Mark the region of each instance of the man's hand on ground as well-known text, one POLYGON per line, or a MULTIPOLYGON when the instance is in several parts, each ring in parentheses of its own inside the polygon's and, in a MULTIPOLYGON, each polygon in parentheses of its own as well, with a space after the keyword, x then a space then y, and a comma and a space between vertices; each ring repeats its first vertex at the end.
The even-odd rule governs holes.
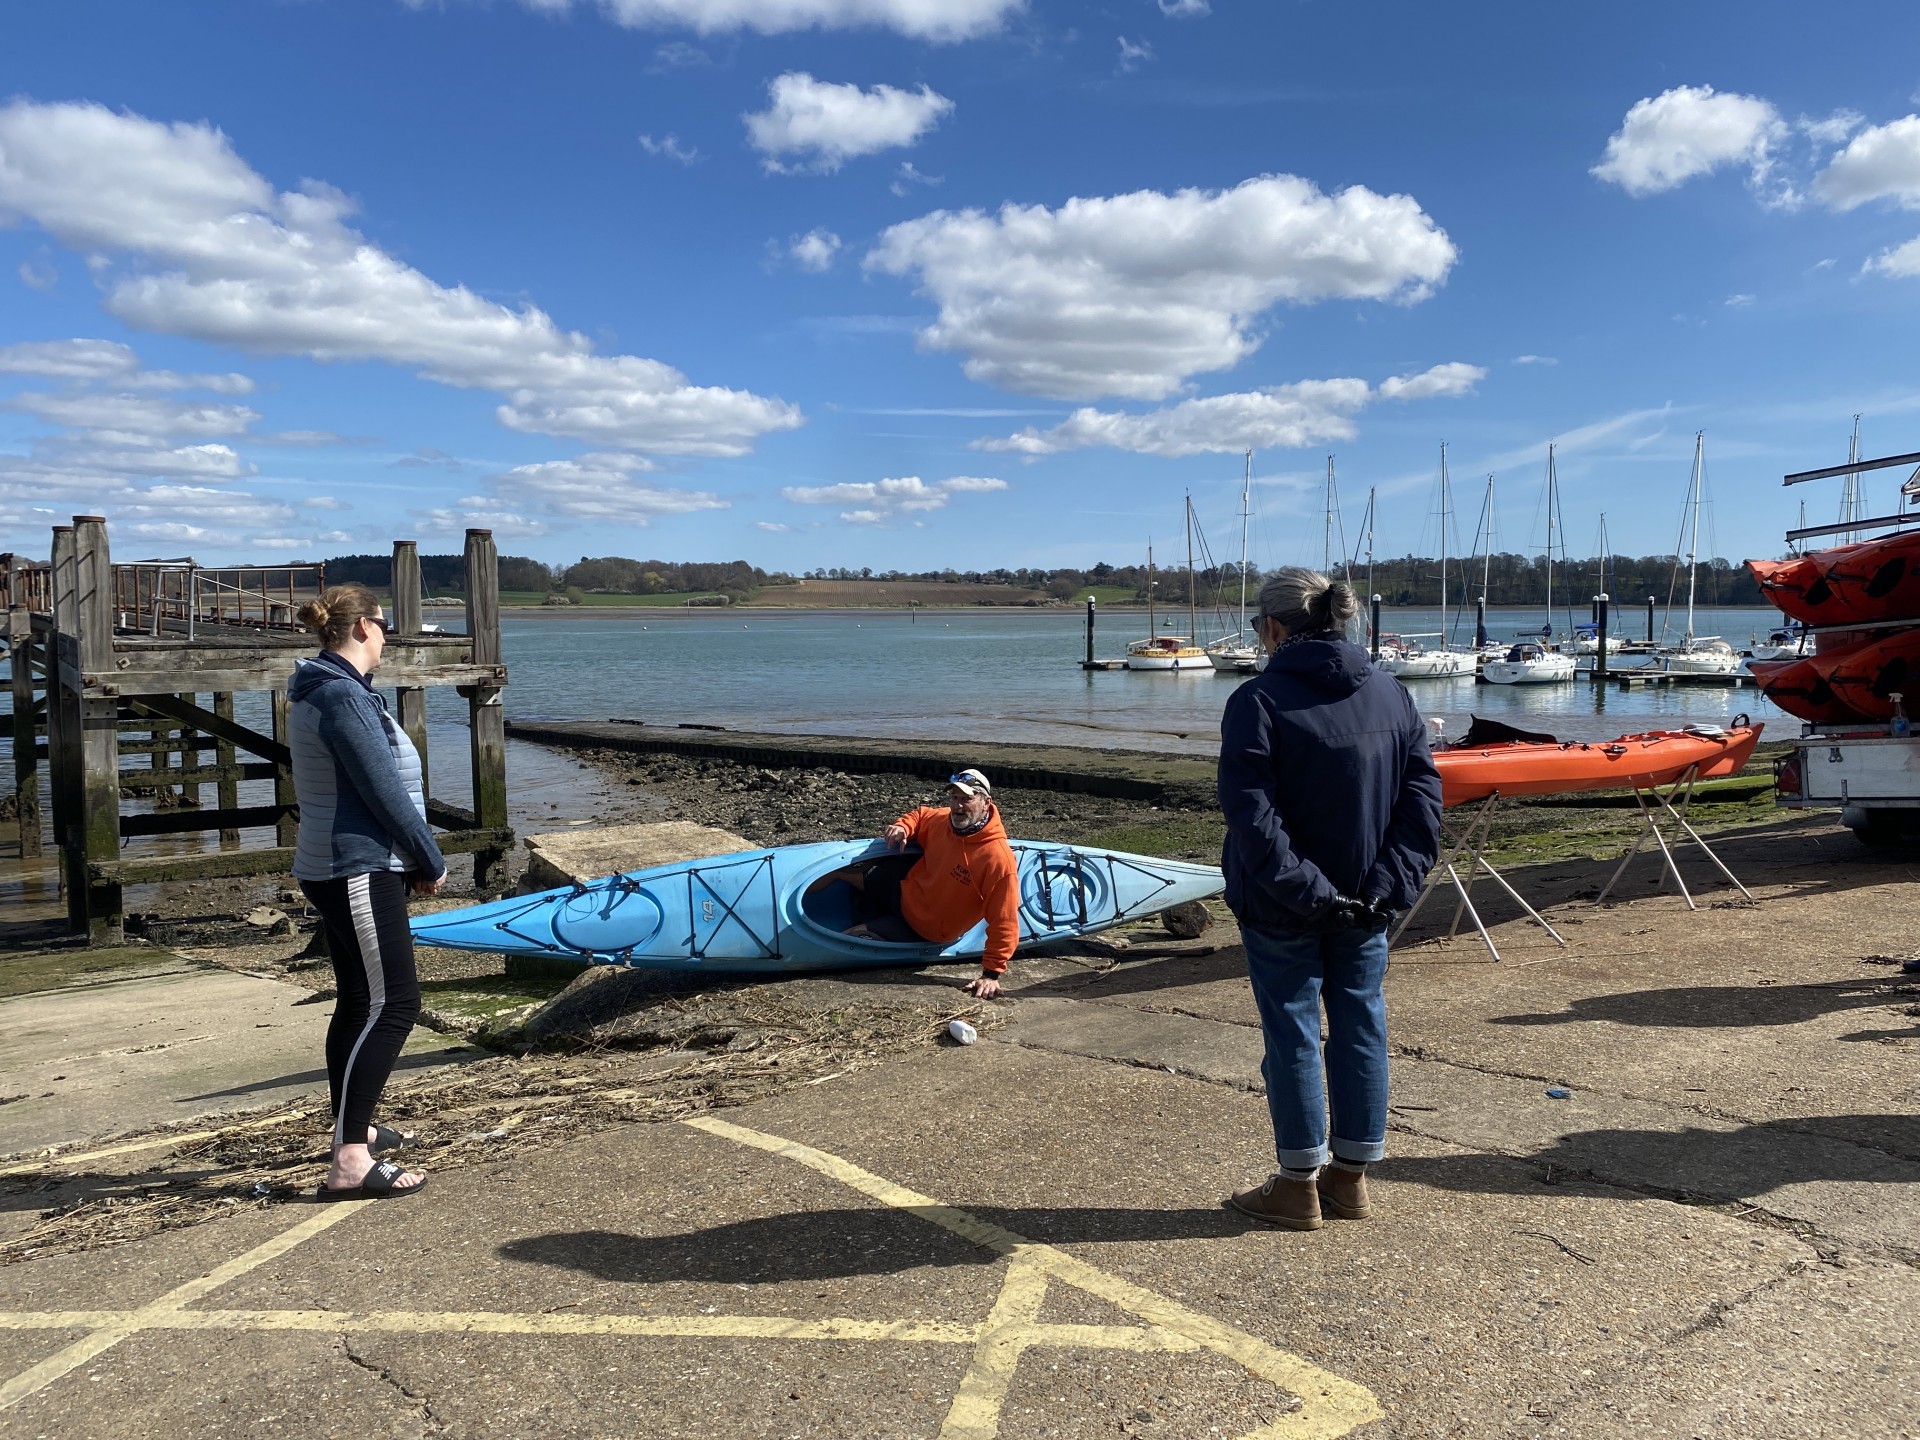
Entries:
POLYGON ((1002 995, 1002 986, 998 976, 984 975, 966 983, 963 988, 966 992, 982 999, 991 999, 1002 995))

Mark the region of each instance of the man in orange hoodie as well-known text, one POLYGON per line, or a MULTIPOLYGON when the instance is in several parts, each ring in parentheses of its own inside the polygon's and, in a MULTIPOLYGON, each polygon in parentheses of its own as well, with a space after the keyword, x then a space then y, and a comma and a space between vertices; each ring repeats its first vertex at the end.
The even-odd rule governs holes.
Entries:
POLYGON ((881 839, 896 853, 912 843, 921 849, 920 857, 875 863, 855 883, 861 888, 864 927, 879 938, 951 943, 985 918, 987 933, 981 975, 963 988, 982 999, 1001 994, 1001 980, 1017 944, 1019 929, 1018 869, 986 777, 976 769, 965 769, 948 779, 947 806, 920 806, 884 828, 881 839), (909 933, 898 933, 902 921, 909 933))

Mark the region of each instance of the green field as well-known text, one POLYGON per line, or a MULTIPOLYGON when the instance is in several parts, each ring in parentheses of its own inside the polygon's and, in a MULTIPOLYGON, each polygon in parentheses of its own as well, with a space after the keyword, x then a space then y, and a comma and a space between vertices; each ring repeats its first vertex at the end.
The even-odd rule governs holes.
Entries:
MULTIPOLYGON (((659 607, 684 606, 688 600, 709 598, 705 595, 673 594, 607 594, 589 593, 582 596, 581 607, 659 607)), ((502 591, 498 597, 502 606, 543 606, 546 596, 544 592, 502 591)))

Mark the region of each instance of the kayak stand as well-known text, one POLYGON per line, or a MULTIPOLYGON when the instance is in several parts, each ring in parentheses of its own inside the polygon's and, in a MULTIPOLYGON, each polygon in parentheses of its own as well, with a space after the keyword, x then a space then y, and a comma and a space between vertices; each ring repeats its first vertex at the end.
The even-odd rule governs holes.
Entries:
POLYGON ((1456 892, 1457 901, 1447 938, 1456 937, 1462 917, 1469 918, 1494 962, 1500 962, 1501 955, 1472 901, 1471 886, 1482 869, 1520 908, 1564 949, 1567 942, 1500 874, 1485 856, 1491 825, 1501 796, 1497 789, 1476 804, 1463 826, 1455 827, 1442 820, 1442 842, 1449 848, 1430 873, 1417 899, 1390 935, 1390 947, 1414 920, 1444 874, 1456 892), (1460 875, 1459 864, 1464 856, 1466 863, 1465 878, 1460 875))
POLYGON ((1667 868, 1659 887, 1663 889, 1669 875, 1690 909, 1698 909, 1679 872, 1673 848, 1689 839, 1748 901, 1754 898, 1687 820, 1699 775, 1700 765, 1691 766, 1662 791, 1659 786, 1633 789, 1644 823, 1594 903, 1603 904, 1649 836, 1658 847, 1667 868), (1678 831, 1671 845, 1659 826, 1664 815, 1678 831), (1649 795, 1655 804, 1648 805, 1649 795))

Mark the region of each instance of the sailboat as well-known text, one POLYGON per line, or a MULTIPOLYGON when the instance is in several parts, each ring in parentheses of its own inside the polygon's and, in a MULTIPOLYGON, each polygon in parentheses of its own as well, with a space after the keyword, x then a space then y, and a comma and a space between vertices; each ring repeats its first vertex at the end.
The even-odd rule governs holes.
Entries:
MULTIPOLYGON (((1575 625, 1569 642, 1562 649, 1578 656, 1596 656, 1600 649, 1599 627, 1596 621, 1575 625)), ((1597 570, 1597 594, 1609 593, 1606 570, 1610 554, 1605 513, 1601 512, 1599 520, 1597 570)), ((1623 643, 1618 635, 1608 634, 1605 646, 1609 655, 1619 651, 1623 643)))
POLYGON ((1669 673, 1687 674, 1730 675, 1737 671, 1742 659, 1727 642, 1717 636, 1698 636, 1694 635, 1699 518, 1704 480, 1704 431, 1697 432, 1688 503, 1691 510, 1691 533, 1688 556, 1688 592, 1686 626, 1681 645, 1663 655, 1663 668, 1669 673))
POLYGON ((1451 649, 1446 587, 1448 563, 1447 533, 1451 510, 1450 486, 1447 461, 1447 447, 1444 442, 1441 446, 1440 480, 1440 606, 1444 630, 1433 635, 1401 635, 1399 649, 1391 656, 1383 649, 1379 662, 1382 669, 1402 680, 1455 677, 1474 673, 1476 657, 1472 652, 1451 649), (1411 641, 1438 637, 1442 643, 1430 649, 1411 641))
MULTIPOLYGON (((1523 641, 1510 647, 1503 658, 1486 662, 1481 673, 1490 684, 1511 684, 1559 683, 1573 680, 1576 669, 1574 658, 1548 648, 1546 644, 1523 641)), ((1546 579, 1547 638, 1551 635, 1553 553, 1558 501, 1555 445, 1549 444, 1545 503, 1547 516, 1546 579)))
POLYGON ((1193 505, 1189 496, 1186 503, 1187 547, 1187 589, 1189 616, 1189 634, 1185 636, 1153 633, 1153 583, 1151 577, 1151 545, 1149 549, 1149 633, 1147 638, 1130 643, 1127 648, 1127 669, 1144 671, 1211 671, 1213 667, 1206 650, 1194 642, 1193 633, 1197 630, 1192 549, 1193 505))
POLYGON ((1233 634, 1222 638, 1205 647, 1209 661, 1215 670, 1222 673, 1252 673, 1257 669, 1258 647, 1248 626, 1247 609, 1247 568, 1252 448, 1245 452, 1242 506, 1242 538, 1239 569, 1240 594, 1239 603, 1239 629, 1233 634))

